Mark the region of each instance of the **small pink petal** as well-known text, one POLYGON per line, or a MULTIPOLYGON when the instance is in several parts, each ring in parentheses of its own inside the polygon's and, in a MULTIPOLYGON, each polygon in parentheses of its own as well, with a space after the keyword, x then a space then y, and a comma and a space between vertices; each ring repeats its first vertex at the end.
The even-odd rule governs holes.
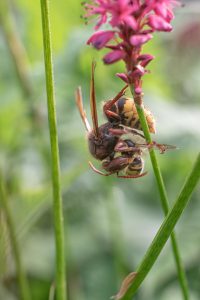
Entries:
POLYGON ((106 23, 107 19, 107 18, 106 14, 103 14, 98 22, 94 28, 96 30, 100 29, 98 28, 101 27, 102 24, 106 23))
POLYGON ((127 75, 124 73, 116 73, 116 76, 123 80, 124 82, 129 83, 127 75))
POLYGON ((150 15, 148 21, 148 25, 152 28, 157 31, 163 31, 170 32, 172 30, 172 26, 166 21, 161 17, 156 15, 150 15))
POLYGON ((105 64, 111 64, 120 60, 124 58, 125 56, 125 55, 124 51, 120 50, 115 50, 111 52, 110 52, 104 56, 103 60, 105 64))
POLYGON ((168 8, 166 4, 157 4, 155 8, 154 9, 154 10, 156 14, 157 15, 161 17, 167 21, 168 22, 170 22, 174 17, 174 15, 171 9, 169 7, 168 8))
POLYGON ((170 10, 168 10, 167 13, 167 15, 165 19, 167 22, 171 22, 174 18, 174 15, 172 11, 170 10))
POLYGON ((131 44, 134 46, 138 47, 145 43, 151 39, 152 39, 153 36, 150 34, 138 34, 136 35, 132 35, 130 39, 131 44))
POLYGON ((91 44, 97 49, 102 49, 114 36, 115 32, 113 31, 100 31, 96 32, 88 39, 87 44, 91 44))
POLYGON ((140 63, 142 67, 144 67, 148 65, 148 63, 150 63, 155 57, 149 54, 143 54, 139 56, 138 56, 137 60, 141 62, 142 63, 140 63))
POLYGON ((167 15, 167 12, 168 8, 165 3, 160 3, 158 2, 155 7, 154 9, 155 13, 165 19, 166 19, 167 15))
POLYGON ((135 18, 134 17, 129 15, 130 16, 126 16, 124 19, 124 21, 131 29, 136 30, 138 29, 138 25, 139 25, 135 18))

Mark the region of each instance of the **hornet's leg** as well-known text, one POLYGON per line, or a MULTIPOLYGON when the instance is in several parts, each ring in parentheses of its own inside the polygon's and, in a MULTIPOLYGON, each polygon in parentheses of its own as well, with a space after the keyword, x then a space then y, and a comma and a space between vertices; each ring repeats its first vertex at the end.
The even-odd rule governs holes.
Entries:
POLYGON ((118 121, 120 121, 120 118, 117 113, 111 111, 112 106, 124 95, 126 88, 127 90, 128 85, 127 85, 111 100, 106 102, 103 107, 103 110, 105 114, 108 118, 111 117, 115 118, 118 121))
POLYGON ((115 120, 120 121, 121 120, 120 116, 116 113, 110 110, 106 110, 106 112, 104 112, 107 117, 113 117, 115 120))
MULTIPOLYGON (((172 150, 177 149, 177 147, 172 145, 165 144, 161 144, 154 141, 151 141, 153 142, 141 144, 137 143, 135 144, 139 147, 143 147, 149 149, 153 148, 157 148, 160 152, 161 154, 165 153, 166 150, 172 150)), ((113 128, 109 129, 109 132, 113 134, 114 135, 118 136, 122 136, 123 134, 132 133, 141 137, 145 139, 144 135, 143 135, 139 133, 135 130, 131 128, 124 126, 123 125, 123 129, 113 128)), ((137 150, 133 148, 132 150, 130 148, 130 151, 132 151, 137 150)), ((125 148, 125 152, 129 152, 127 148, 127 151, 125 148)), ((115 151, 117 151, 116 148, 115 151)))
POLYGON ((148 148, 150 149, 154 147, 156 147, 160 152, 160 154, 164 154, 166 150, 170 150, 177 149, 177 147, 172 145, 165 144, 161 144, 157 143, 154 141, 152 141, 152 142, 148 144, 148 148))
POLYGON ((110 127, 109 132, 113 134, 113 135, 120 136, 124 134, 133 133, 131 134, 137 135, 143 138, 144 139, 145 139, 144 135, 138 132, 138 130, 135 130, 129 127, 128 127, 121 125, 119 126, 123 128, 122 129, 118 128, 111 128, 110 127))
POLYGON ((113 174, 114 173, 104 173, 94 167, 94 166, 89 160, 89 164, 92 170, 97 173, 103 176, 109 176, 113 174))

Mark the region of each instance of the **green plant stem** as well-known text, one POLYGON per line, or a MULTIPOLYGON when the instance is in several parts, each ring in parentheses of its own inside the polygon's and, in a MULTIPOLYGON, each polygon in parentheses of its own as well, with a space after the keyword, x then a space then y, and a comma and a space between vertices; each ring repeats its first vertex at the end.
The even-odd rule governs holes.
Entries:
MULTIPOLYGON (((28 61, 26 53, 24 48, 18 36, 11 11, 9 1, 7 0, 1 0, 0 3, 0 26, 4 35, 6 43, 12 59, 18 79, 26 100, 29 100, 29 97, 31 97, 33 93, 32 85, 29 79, 29 73, 27 61, 28 61)), ((31 106, 31 102, 29 102, 29 105, 31 106)), ((33 107, 29 107, 31 108, 29 109, 33 109, 33 107)))
POLYGON ((0 175, 0 202, 6 217, 8 230, 10 238, 10 242, 12 246, 13 255, 15 260, 16 270, 17 277, 19 285, 20 293, 21 296, 20 299, 25 300, 29 300, 31 299, 30 292, 27 279, 23 268, 18 243, 15 230, 15 227, 12 216, 7 197, 4 186, 3 181, 1 174, 0 175))
POLYGON ((183 212, 183 211, 188 203, 191 195, 195 188, 200 178, 200 152, 189 176, 188 177, 175 203, 172 208, 169 212, 162 224, 156 235, 147 251, 140 265, 137 270, 136 269, 137 274, 133 282, 129 287, 125 294, 120 300, 130 300, 133 296, 149 272, 160 253, 168 239, 176 224, 183 212))
POLYGON ((36 95, 30 75, 29 64, 27 53, 19 34, 17 31, 17 24, 16 24, 12 9, 12 5, 9 0, 0 0, 0 28, 3 34, 6 46, 15 70, 16 76, 17 77, 20 89, 23 95, 22 99, 23 99, 26 105, 25 109, 25 113, 27 113, 31 121, 31 132, 34 136, 37 135, 36 142, 43 160, 46 164, 46 169, 50 168, 49 167, 49 156, 48 147, 45 142, 43 133, 42 129, 43 121, 43 117, 40 111, 35 104, 35 99, 36 95))
POLYGON ((55 99, 54 94, 53 71, 52 57, 51 42, 50 31, 49 8, 49 2, 46 0, 41 0, 42 27, 43 31, 44 56, 45 62, 46 78, 47 100, 48 112, 49 124, 50 140, 51 146, 52 168, 53 197, 54 219, 55 236, 56 252, 56 300, 66 300, 66 279, 65 270, 64 235, 64 228, 63 215, 62 200, 60 184, 60 174, 59 151, 58 146, 57 127, 56 120, 55 99))
MULTIPOLYGON (((184 300, 189 300, 189 294, 186 276, 184 270, 177 241, 176 236, 174 232, 172 232, 171 235, 171 241, 174 257, 176 264, 178 277, 180 284, 184 300)), ((165 216, 166 216, 169 210, 168 198, 160 169, 156 156, 155 151, 152 147, 149 151, 151 161, 158 188, 160 196, 163 211, 164 211, 165 216)), ((152 141, 148 126, 144 112, 143 105, 140 105, 136 103, 136 106, 139 117, 145 137, 147 142, 151 144, 152 141)), ((134 92, 131 86, 131 91, 134 96, 134 92)), ((141 102, 142 104, 142 100, 141 98, 141 102)))

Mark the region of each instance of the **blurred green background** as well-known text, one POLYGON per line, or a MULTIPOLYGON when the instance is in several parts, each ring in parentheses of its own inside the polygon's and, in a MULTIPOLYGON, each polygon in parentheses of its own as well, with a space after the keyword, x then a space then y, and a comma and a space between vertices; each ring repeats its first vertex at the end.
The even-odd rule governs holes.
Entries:
MULTIPOLYGON (((102 101, 111 98, 124 86, 114 73, 123 71, 123 63, 107 67, 100 61, 103 54, 91 49, 85 44, 92 32, 92 24, 86 26, 80 16, 83 12, 79 1, 50 1, 57 113, 61 164, 61 175, 64 205, 67 272, 70 300, 99 300, 108 299, 118 291, 122 278, 134 270, 141 260, 163 219, 159 197, 148 155, 145 155, 147 176, 136 180, 125 180, 114 177, 104 178, 92 172, 88 166, 89 155, 84 127, 75 106, 74 91, 78 84, 82 86, 86 111, 90 118, 89 101, 89 86, 91 61, 94 57, 97 62, 96 75, 96 86, 100 123, 105 122, 102 113, 102 101)), ((51 177, 47 113, 40 8, 40 1, 13 0, 7 1, 1 0, 0 11, 0 168, 11 208, 23 261, 30 285, 33 300, 47 300, 54 278, 54 262, 55 256, 51 188, 51 177)), ((173 23, 174 31, 169 34, 157 34, 143 51, 157 56, 150 66, 151 73, 145 76, 144 81, 145 103, 155 116, 157 123, 156 141, 176 145, 179 149, 158 156, 170 200, 173 203, 194 161, 200 145, 200 20, 200 5, 198 1, 189 1, 186 6, 176 11, 176 19, 173 23)), ((198 188, 193 195, 192 200, 176 228, 178 240, 188 279, 192 300, 200 300, 200 230, 199 217, 200 205, 198 188)), ((141 300, 153 300, 182 299, 173 258, 169 241, 134 299, 141 300)), ((14 260, 4 212, 1 207, 0 215, 0 299, 12 300, 19 299, 14 260)), ((98 168, 100 163, 93 161, 98 168)))

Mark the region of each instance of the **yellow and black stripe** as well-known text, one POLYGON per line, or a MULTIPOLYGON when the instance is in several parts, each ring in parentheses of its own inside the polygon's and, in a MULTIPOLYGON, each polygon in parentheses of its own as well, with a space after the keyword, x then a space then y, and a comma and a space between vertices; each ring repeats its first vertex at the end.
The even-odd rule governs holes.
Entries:
POLYGON ((126 170, 126 174, 129 175, 138 175, 142 173, 144 166, 144 160, 139 156, 137 156, 133 158, 133 160, 128 166, 126 170))
MULTIPOLYGON (((132 98, 128 98, 122 97, 112 106, 110 110, 115 113, 119 116, 119 120, 116 120, 113 116, 107 119, 111 122, 117 122, 117 121, 122 124, 129 127, 140 130, 142 129, 141 126, 138 115, 136 107, 133 99, 132 98)), ((147 121, 148 126, 151 133, 155 133, 155 120, 151 112, 146 108, 144 108, 144 110, 147 121)))

